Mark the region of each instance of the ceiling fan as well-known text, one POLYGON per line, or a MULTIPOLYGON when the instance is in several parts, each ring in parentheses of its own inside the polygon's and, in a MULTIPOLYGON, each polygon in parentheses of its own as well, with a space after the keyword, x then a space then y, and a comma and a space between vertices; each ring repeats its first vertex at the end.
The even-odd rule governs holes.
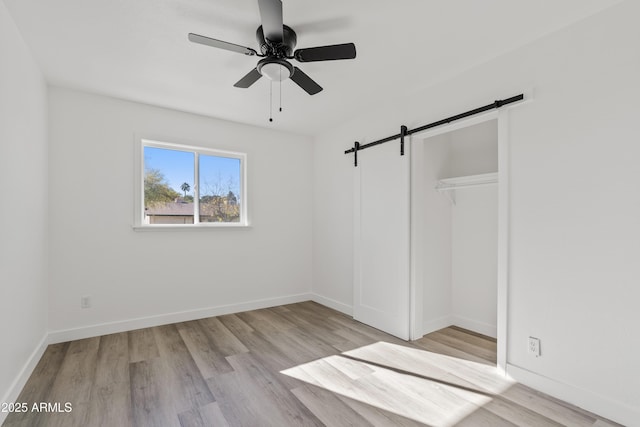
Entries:
POLYGON ((356 57, 356 51, 354 43, 349 43, 308 48, 294 50, 297 42, 297 36, 293 29, 283 24, 282 0, 258 0, 262 25, 257 28, 256 35, 261 53, 251 48, 191 33, 187 36, 191 42, 197 43, 247 55, 261 57, 255 68, 233 85, 239 88, 248 88, 263 76, 273 81, 280 82, 289 78, 311 96, 324 89, 297 67, 291 64, 288 60, 294 59, 300 62, 311 62, 333 60, 352 59, 356 57))

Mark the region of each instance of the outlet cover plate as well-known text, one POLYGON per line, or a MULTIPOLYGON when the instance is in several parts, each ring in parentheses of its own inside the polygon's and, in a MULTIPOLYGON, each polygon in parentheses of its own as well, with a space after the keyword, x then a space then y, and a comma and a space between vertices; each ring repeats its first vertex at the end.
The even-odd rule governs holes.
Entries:
POLYGON ((84 296, 82 297, 81 298, 81 308, 86 309, 91 307, 91 300, 89 296, 84 296))
POLYGON ((536 357, 540 357, 541 356, 540 345, 540 340, 539 338, 531 337, 531 335, 528 339, 528 352, 536 357))

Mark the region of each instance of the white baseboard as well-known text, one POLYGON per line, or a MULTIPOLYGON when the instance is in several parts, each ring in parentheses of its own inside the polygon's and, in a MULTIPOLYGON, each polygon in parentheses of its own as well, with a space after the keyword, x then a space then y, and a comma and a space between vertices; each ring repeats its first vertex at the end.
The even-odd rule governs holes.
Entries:
POLYGON ((338 311, 343 313, 349 316, 353 316, 353 307, 347 304, 338 301, 312 292, 311 295, 311 300, 320 304, 338 311))
POLYGON ((567 402, 598 415, 604 417, 621 424, 631 427, 636 427, 640 426, 640 408, 631 406, 587 390, 567 384, 558 381, 541 375, 508 363, 507 366, 507 374, 518 382, 537 390, 567 402))
POLYGON ((57 343, 128 331, 180 322, 188 321, 258 309, 312 300, 312 294, 307 293, 251 301, 246 302, 172 313, 160 315, 92 325, 83 327, 64 330, 50 331, 49 336, 49 343, 57 343))
MULTIPOLYGON (((45 334, 34 350, 31 354, 6 393, 0 401, 0 403, 4 402, 8 403, 12 402, 16 402, 19 395, 45 351, 48 345, 48 334, 45 334)), ((2 425, 9 413, 0 411, 0 425, 2 425)))
POLYGON ((497 338, 497 326, 456 315, 452 315, 452 324, 459 327, 481 334, 494 338, 497 338))
POLYGON ((448 315, 439 318, 427 321, 423 323, 423 329, 422 334, 423 336, 436 331, 447 327, 453 325, 453 320, 452 316, 448 315))

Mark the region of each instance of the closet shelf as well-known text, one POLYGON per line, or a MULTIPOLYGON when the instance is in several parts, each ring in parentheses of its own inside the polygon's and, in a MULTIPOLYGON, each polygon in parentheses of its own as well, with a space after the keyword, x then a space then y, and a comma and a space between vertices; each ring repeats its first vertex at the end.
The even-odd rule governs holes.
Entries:
POLYGON ((494 185, 498 183, 498 173, 490 173, 457 177, 438 180, 435 190, 444 193, 455 206, 455 199, 453 191, 454 190, 494 185))
POLYGON ((443 179, 439 180, 435 188, 436 190, 441 191, 455 190, 463 188, 472 187, 491 185, 498 183, 498 172, 494 173, 490 173, 458 177, 443 179))

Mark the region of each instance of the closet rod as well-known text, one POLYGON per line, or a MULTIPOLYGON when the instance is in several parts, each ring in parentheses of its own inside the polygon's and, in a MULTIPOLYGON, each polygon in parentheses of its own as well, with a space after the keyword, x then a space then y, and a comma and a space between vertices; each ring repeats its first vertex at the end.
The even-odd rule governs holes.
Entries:
POLYGON ((490 104, 440 120, 409 130, 402 130, 398 134, 369 143, 365 144, 358 144, 357 149, 355 146, 343 152, 347 154, 358 151, 398 139, 403 139, 403 137, 429 129, 446 124, 490 110, 499 108, 505 105, 520 101, 524 99, 524 94, 520 94, 503 100, 497 100, 490 104))

